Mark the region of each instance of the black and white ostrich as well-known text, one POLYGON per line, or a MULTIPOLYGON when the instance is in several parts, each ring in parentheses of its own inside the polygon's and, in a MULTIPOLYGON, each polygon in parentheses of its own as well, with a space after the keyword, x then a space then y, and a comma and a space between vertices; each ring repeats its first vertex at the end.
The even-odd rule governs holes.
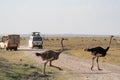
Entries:
POLYGON ((63 41, 64 39, 62 37, 61 42, 62 47, 61 45, 62 49, 59 51, 47 50, 47 51, 40 53, 35 53, 35 55, 39 57, 40 56, 41 57, 43 61, 47 61, 44 63, 44 67, 43 74, 46 75, 46 65, 49 61, 50 63, 49 62, 50 67, 58 68, 56 69, 62 70, 60 67, 52 65, 52 61, 57 60, 58 59, 60 54, 64 51, 63 46, 63 41))
POLYGON ((101 57, 105 57, 107 53, 108 49, 109 50, 112 38, 114 37, 112 36, 111 36, 109 44, 107 48, 105 49, 99 46, 97 47, 85 49, 85 51, 91 52, 93 56, 92 60, 92 64, 91 69, 92 70, 94 66, 94 59, 97 58, 96 60, 98 68, 98 70, 103 70, 101 69, 100 69, 98 60, 100 56, 101 57))

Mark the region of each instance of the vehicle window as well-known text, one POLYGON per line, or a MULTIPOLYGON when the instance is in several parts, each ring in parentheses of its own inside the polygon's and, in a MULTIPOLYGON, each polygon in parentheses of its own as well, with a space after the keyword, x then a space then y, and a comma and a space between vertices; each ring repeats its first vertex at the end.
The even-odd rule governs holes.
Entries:
POLYGON ((35 37, 34 36, 33 41, 42 41, 42 37, 35 37))

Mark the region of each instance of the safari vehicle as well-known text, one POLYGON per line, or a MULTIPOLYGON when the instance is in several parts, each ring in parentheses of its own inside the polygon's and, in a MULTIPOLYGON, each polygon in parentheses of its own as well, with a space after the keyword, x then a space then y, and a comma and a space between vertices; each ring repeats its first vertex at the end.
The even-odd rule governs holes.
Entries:
POLYGON ((2 39, 0 43, 0 48, 3 49, 9 50, 10 48, 10 50, 14 49, 16 51, 18 48, 20 44, 20 35, 12 34, 10 35, 8 35, 2 36, 2 39))
POLYGON ((29 47, 31 48, 38 47, 40 49, 44 48, 43 47, 43 39, 40 34, 40 32, 32 32, 32 34, 29 39, 29 47))

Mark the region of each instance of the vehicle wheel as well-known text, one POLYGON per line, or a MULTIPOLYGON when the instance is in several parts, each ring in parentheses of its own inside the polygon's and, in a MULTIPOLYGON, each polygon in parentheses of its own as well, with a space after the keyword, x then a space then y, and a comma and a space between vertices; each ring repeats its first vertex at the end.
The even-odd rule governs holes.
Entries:
POLYGON ((8 46, 6 49, 7 50, 9 50, 8 46))
POLYGON ((43 49, 43 48, 42 44, 40 47, 39 45, 39 49, 43 49))
POLYGON ((10 51, 12 51, 12 48, 10 48, 10 51))
POLYGON ((41 47, 37 47, 40 49, 41 49, 41 47))
POLYGON ((17 51, 17 47, 15 47, 14 50, 17 51))
POLYGON ((41 46, 41 49, 43 49, 43 46, 41 46))

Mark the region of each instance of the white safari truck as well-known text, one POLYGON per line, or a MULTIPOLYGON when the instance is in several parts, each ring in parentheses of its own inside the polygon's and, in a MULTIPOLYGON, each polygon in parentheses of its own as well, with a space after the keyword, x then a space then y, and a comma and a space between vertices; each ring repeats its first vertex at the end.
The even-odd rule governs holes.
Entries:
POLYGON ((38 47, 40 49, 44 48, 43 47, 43 39, 40 34, 40 32, 32 32, 32 34, 29 39, 29 47, 31 48, 38 47))
POLYGON ((3 49, 10 50, 14 49, 16 51, 18 48, 20 44, 20 35, 12 34, 10 35, 2 36, 2 39, 0 43, 0 48, 3 49))

